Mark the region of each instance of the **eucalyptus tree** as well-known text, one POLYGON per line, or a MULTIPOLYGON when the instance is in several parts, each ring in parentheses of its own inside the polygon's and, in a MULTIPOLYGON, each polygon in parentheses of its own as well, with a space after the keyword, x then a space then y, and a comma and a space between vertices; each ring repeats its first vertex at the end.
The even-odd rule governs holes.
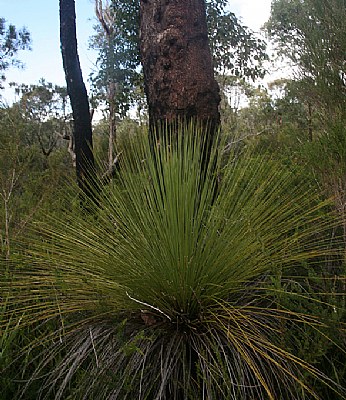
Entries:
POLYGON ((92 94, 95 105, 105 104, 109 120, 108 167, 112 168, 114 159, 113 152, 114 143, 116 138, 117 121, 125 117, 131 105, 135 102, 136 82, 140 80, 140 75, 136 69, 138 64, 137 43, 124 35, 124 30, 123 23, 120 23, 125 14, 129 22, 126 27, 127 31, 135 24, 131 17, 132 13, 120 3, 116 8, 106 0, 95 0, 95 11, 98 23, 95 27, 96 33, 91 39, 90 47, 97 50, 99 54, 96 62, 98 69, 90 75, 93 93, 92 94))
POLYGON ((218 74, 223 74, 235 76, 245 80, 255 81, 257 78, 261 78, 265 75, 266 71, 263 64, 268 58, 266 51, 266 42, 247 27, 243 25, 234 13, 228 10, 229 0, 210 0, 206 2, 206 10, 209 42, 213 56, 214 66, 218 74))
POLYGON ((5 81, 5 71, 11 66, 21 66, 22 64, 16 57, 17 53, 21 50, 30 49, 31 39, 30 34, 26 28, 23 28, 19 30, 12 24, 6 25, 6 20, 0 17, 0 83, 0 89, 2 88, 1 81, 5 81))
POLYGON ((72 134, 70 131, 70 120, 72 116, 68 105, 67 92, 66 88, 58 86, 41 79, 38 84, 31 85, 23 84, 17 85, 13 83, 9 85, 14 86, 16 94, 21 95, 17 105, 22 115, 24 121, 26 121, 28 128, 25 135, 25 140, 28 146, 36 145, 47 159, 55 149, 62 146, 63 139, 72 140, 72 134))
POLYGON ((271 15, 266 25, 266 29, 269 36, 274 42, 279 53, 287 57, 298 71, 298 79, 300 83, 301 97, 309 98, 309 102, 320 109, 326 111, 325 116, 335 117, 339 113, 344 116, 346 112, 346 56, 346 27, 345 23, 346 17, 346 4, 344 0, 274 0, 272 4, 271 15))

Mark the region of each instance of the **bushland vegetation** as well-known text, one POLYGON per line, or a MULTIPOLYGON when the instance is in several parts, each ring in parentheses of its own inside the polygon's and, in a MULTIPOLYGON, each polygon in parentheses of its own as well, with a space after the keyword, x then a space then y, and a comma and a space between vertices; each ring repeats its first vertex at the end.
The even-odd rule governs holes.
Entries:
MULTIPOLYGON (((95 159, 86 197, 75 178, 76 167, 73 112, 69 105, 68 90, 42 80, 37 85, 13 84, 19 96, 18 102, 0 107, 0 247, 1 252, 0 295, 0 399, 192 399, 272 400, 307 399, 337 400, 346 398, 345 269, 346 231, 346 93, 345 66, 346 6, 342 0, 273 0, 271 15, 263 30, 275 48, 276 62, 290 62, 295 72, 288 78, 273 80, 267 87, 259 84, 269 58, 265 51, 265 40, 259 39, 226 8, 227 1, 206 2, 206 28, 212 41, 209 50, 214 62, 214 79, 220 90, 220 114, 212 131, 194 110, 180 114, 170 106, 161 112, 177 119, 155 126, 144 96, 164 96, 168 88, 150 86, 149 75, 140 71, 138 7, 150 7, 146 2, 96 2, 98 22, 90 45, 99 51, 98 68, 92 75, 91 106, 101 109, 104 117, 93 123, 93 155, 95 159)), ((0 51, 15 62, 18 50, 28 48, 31 35, 25 30, 19 32, 0 18, 0 51)), ((4 76, 12 61, 0 64, 4 76)))

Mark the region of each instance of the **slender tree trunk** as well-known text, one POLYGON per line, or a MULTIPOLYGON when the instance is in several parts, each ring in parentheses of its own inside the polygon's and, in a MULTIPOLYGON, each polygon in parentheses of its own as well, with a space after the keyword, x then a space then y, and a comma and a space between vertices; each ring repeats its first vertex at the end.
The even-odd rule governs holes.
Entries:
POLYGON ((11 249, 10 236, 10 221, 9 202, 9 197, 6 197, 6 194, 4 194, 3 199, 4 203, 5 215, 5 241, 4 241, 6 252, 6 260, 9 260, 10 256, 11 249))
MULTIPOLYGON (((109 134, 108 157, 108 173, 112 173, 112 170, 114 166, 114 144, 116 136, 116 107, 115 103, 116 87, 116 83, 112 77, 109 81, 107 88, 107 101, 109 108, 109 134)), ((95 13, 107 39, 108 48, 109 54, 113 54, 113 49, 112 38, 114 35, 114 31, 115 21, 108 1, 103 2, 103 0, 95 0, 95 13)), ((109 57, 110 61, 115 57, 109 57)), ((110 68, 114 67, 110 64, 110 68)))
POLYGON ((71 103, 73 113, 74 125, 74 146, 76 157, 76 167, 77 181, 79 186, 88 197, 92 197, 91 178, 94 171, 94 159, 92 149, 92 130, 88 98, 86 88, 83 79, 77 49, 76 27, 75 0, 60 0, 60 34, 61 48, 68 93, 71 103))
POLYGON ((5 222, 4 220, 5 226, 5 237, 4 242, 5 248, 6 260, 9 260, 11 251, 10 227, 11 218, 10 209, 10 201, 18 179, 18 175, 16 174, 16 170, 14 167, 11 174, 11 176, 8 181, 8 184, 4 185, 4 187, 0 193, 0 197, 2 197, 4 205, 4 210, 5 214, 4 216, 5 222))
POLYGON ((313 140, 313 134, 312 117, 312 106, 310 102, 308 102, 308 131, 309 141, 312 142, 313 140))
POLYGON ((116 138, 116 108, 114 102, 114 100, 116 88, 115 81, 114 83, 113 81, 109 83, 108 92, 108 101, 107 99, 109 106, 109 134, 108 157, 108 167, 109 171, 111 171, 113 167, 114 159, 114 145, 116 138))
POLYGON ((141 19, 140 24, 140 48, 144 74, 145 88, 149 110, 149 120, 151 129, 173 124, 180 120, 185 121, 195 120, 204 127, 208 127, 208 131, 213 133, 220 123, 220 117, 218 108, 220 101, 219 88, 214 76, 212 57, 208 43, 205 0, 140 0, 141 19))

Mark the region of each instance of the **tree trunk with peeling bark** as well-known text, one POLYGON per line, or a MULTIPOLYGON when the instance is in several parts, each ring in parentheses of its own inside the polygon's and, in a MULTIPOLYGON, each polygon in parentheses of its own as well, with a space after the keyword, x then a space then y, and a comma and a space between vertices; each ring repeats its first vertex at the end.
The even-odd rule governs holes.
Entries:
POLYGON ((146 96, 148 101, 150 127, 154 129, 173 124, 179 121, 196 121, 204 128, 208 127, 208 132, 213 134, 221 122, 218 108, 220 100, 219 88, 214 76, 212 57, 208 42, 205 0, 140 0, 141 19, 140 24, 140 46, 144 75, 146 96))
POLYGON ((75 0, 60 0, 60 38, 62 55, 68 94, 70 98, 72 108, 74 123, 74 146, 76 158, 76 171, 78 184, 87 197, 93 197, 91 185, 91 180, 94 170, 94 159, 92 149, 92 129, 89 103, 86 88, 83 79, 77 49, 76 27, 75 0))
MULTIPOLYGON (((107 86, 107 95, 106 102, 108 103, 109 111, 109 130, 108 153, 108 173, 111 174, 114 167, 114 145, 116 137, 116 108, 115 104, 116 88, 116 83, 114 79, 109 79, 107 86)), ((112 14, 108 0, 104 1, 102 0, 95 0, 95 13, 98 20, 103 30, 107 40, 108 51, 112 51, 112 39, 114 35, 115 19, 113 14, 112 14)))

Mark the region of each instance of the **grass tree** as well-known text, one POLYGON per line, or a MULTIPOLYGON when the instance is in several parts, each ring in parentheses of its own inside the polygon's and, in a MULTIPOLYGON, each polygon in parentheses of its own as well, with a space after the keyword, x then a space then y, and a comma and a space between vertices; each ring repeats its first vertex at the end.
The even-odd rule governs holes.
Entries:
MULTIPOLYGON (((93 214, 81 210, 36 226, 23 257, 18 259, 11 276, 2 277, 1 296, 8 303, 3 318, 8 329, 29 326, 36 331, 36 338, 27 349, 36 356, 27 359, 27 367, 32 362, 36 366, 25 388, 40 378, 43 384, 36 398, 117 399, 285 399, 319 398, 305 378, 307 374, 325 384, 341 396, 343 389, 295 353, 282 339, 283 330, 308 328, 326 338, 327 322, 316 315, 286 307, 279 302, 282 297, 307 298, 307 304, 319 301, 302 293, 285 293, 282 277, 293 275, 292 271, 321 268, 326 259, 337 258, 337 246, 331 246, 329 231, 334 223, 328 206, 306 182, 266 156, 256 157, 244 151, 221 154, 214 143, 204 177, 200 173, 205 135, 194 130, 182 139, 180 134, 171 141, 169 135, 153 150, 147 134, 140 134, 125 151, 117 180, 105 188, 98 188, 101 193, 93 214)), ((325 301, 323 306, 334 315, 336 306, 325 301)))

